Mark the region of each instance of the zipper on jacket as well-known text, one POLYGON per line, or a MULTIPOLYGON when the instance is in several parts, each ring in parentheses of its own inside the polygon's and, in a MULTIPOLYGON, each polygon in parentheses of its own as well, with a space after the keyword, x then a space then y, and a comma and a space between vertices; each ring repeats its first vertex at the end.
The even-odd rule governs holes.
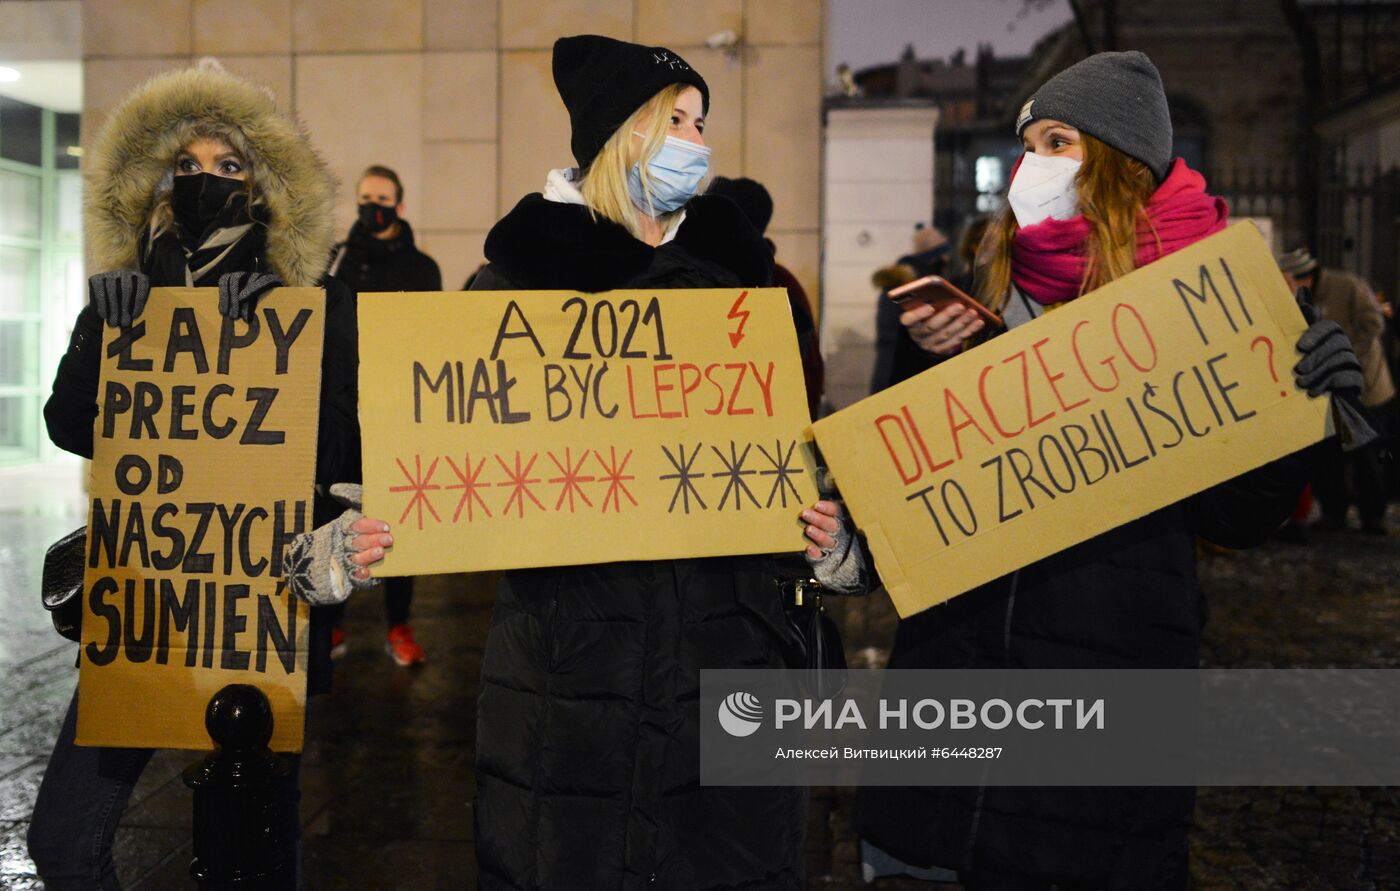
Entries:
POLYGON ((556 631, 556 616, 559 599, 558 594, 559 583, 556 581, 552 591, 551 601, 547 616, 548 662, 548 669, 551 673, 557 664, 558 635, 556 631))

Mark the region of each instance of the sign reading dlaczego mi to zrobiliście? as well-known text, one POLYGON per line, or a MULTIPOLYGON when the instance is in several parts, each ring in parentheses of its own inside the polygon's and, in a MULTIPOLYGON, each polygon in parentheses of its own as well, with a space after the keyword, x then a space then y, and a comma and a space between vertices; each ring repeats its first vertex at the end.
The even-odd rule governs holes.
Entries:
POLYGON ((1252 225, 1238 224, 814 424, 815 436, 857 523, 867 535, 879 572, 901 616, 906 616, 1315 442, 1328 432, 1327 401, 1296 390, 1292 377, 1296 342, 1306 325, 1267 247, 1252 225))
POLYGON ((816 497, 804 433, 810 422, 794 328, 786 293, 780 289, 674 291, 397 293, 360 295, 360 416, 364 447, 365 513, 390 522, 396 540, 376 574, 394 575, 800 550, 803 543, 797 513, 816 497))

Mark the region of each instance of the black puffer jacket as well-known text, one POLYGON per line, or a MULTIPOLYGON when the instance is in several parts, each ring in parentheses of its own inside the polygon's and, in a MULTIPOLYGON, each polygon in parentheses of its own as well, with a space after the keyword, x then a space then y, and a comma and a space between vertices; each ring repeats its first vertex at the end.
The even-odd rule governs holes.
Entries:
MULTIPOLYGON (((780 667, 784 618, 775 585, 780 568, 775 558, 747 556, 562 567, 507 573, 502 585, 486 643, 477 724, 475 837, 481 889, 652 888, 677 889, 801 888, 806 795, 803 789, 703 787, 699 786, 698 685, 701 668, 780 667)), ((736 206, 724 199, 697 197, 673 241, 654 250, 612 222, 592 220, 583 206, 550 202, 537 194, 525 198, 491 232, 484 247, 490 263, 473 284, 474 290, 541 289, 693 288, 768 284, 772 256, 736 206)))
MULTIPOLYGON (((1197 668, 1206 603, 1196 575, 1196 536, 1226 547, 1241 548, 1260 543, 1287 519, 1312 470, 1316 448, 1286 457, 1065 550, 900 622, 888 668, 1197 668)), ((858 835, 908 864, 1026 876, 1109 891, 1183 891, 1187 886, 1187 835, 1192 819, 1194 788, 981 787, 863 787, 858 793, 855 820, 858 835)))
POLYGON ((375 238, 357 222, 352 226, 348 238, 333 249, 329 275, 343 282, 357 293, 404 291, 442 291, 442 280, 438 265, 432 258, 417 248, 412 228, 407 221, 398 220, 399 232, 394 238, 385 240, 375 238))

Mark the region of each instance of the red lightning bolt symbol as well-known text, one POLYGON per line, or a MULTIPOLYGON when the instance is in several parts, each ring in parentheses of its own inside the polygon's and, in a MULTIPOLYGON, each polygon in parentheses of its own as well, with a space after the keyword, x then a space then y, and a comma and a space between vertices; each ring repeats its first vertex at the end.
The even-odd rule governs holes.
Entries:
POLYGON ((747 291, 743 291, 728 312, 727 318, 732 320, 737 319, 739 324, 735 331, 729 332, 728 336, 732 347, 736 347, 744 337, 743 331, 750 315, 750 311, 739 309, 747 296, 747 291))

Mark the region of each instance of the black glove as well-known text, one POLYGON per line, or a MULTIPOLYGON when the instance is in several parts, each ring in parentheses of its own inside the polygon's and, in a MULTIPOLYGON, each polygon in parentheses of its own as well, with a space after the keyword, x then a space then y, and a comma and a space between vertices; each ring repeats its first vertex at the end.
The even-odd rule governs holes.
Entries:
POLYGON ((128 327, 143 313, 150 291, 150 281, 146 274, 133 270, 117 270, 92 275, 89 279, 89 298, 99 317, 110 327, 128 327))
MULTIPOLYGON (((1331 395, 1335 422, 1345 451, 1351 451, 1373 442, 1378 435, 1368 422, 1359 400, 1364 387, 1364 378, 1361 364, 1349 340, 1337 322, 1314 320, 1300 337, 1296 347, 1303 356, 1293 369, 1297 386, 1312 396, 1331 395)), ((1316 312, 1303 302, 1304 289, 1300 289, 1299 303, 1305 318, 1316 319, 1316 312)))
POLYGON ((1293 368, 1297 386, 1315 397, 1326 393, 1356 397, 1362 392, 1364 381, 1361 364, 1350 342, 1337 322, 1324 320, 1313 322, 1300 337, 1296 347, 1303 356, 1293 368))
POLYGON ((219 293, 219 311, 225 318, 248 320, 254 310, 257 300, 269 291, 285 285, 278 275, 266 273, 231 272, 221 276, 218 283, 219 293))

